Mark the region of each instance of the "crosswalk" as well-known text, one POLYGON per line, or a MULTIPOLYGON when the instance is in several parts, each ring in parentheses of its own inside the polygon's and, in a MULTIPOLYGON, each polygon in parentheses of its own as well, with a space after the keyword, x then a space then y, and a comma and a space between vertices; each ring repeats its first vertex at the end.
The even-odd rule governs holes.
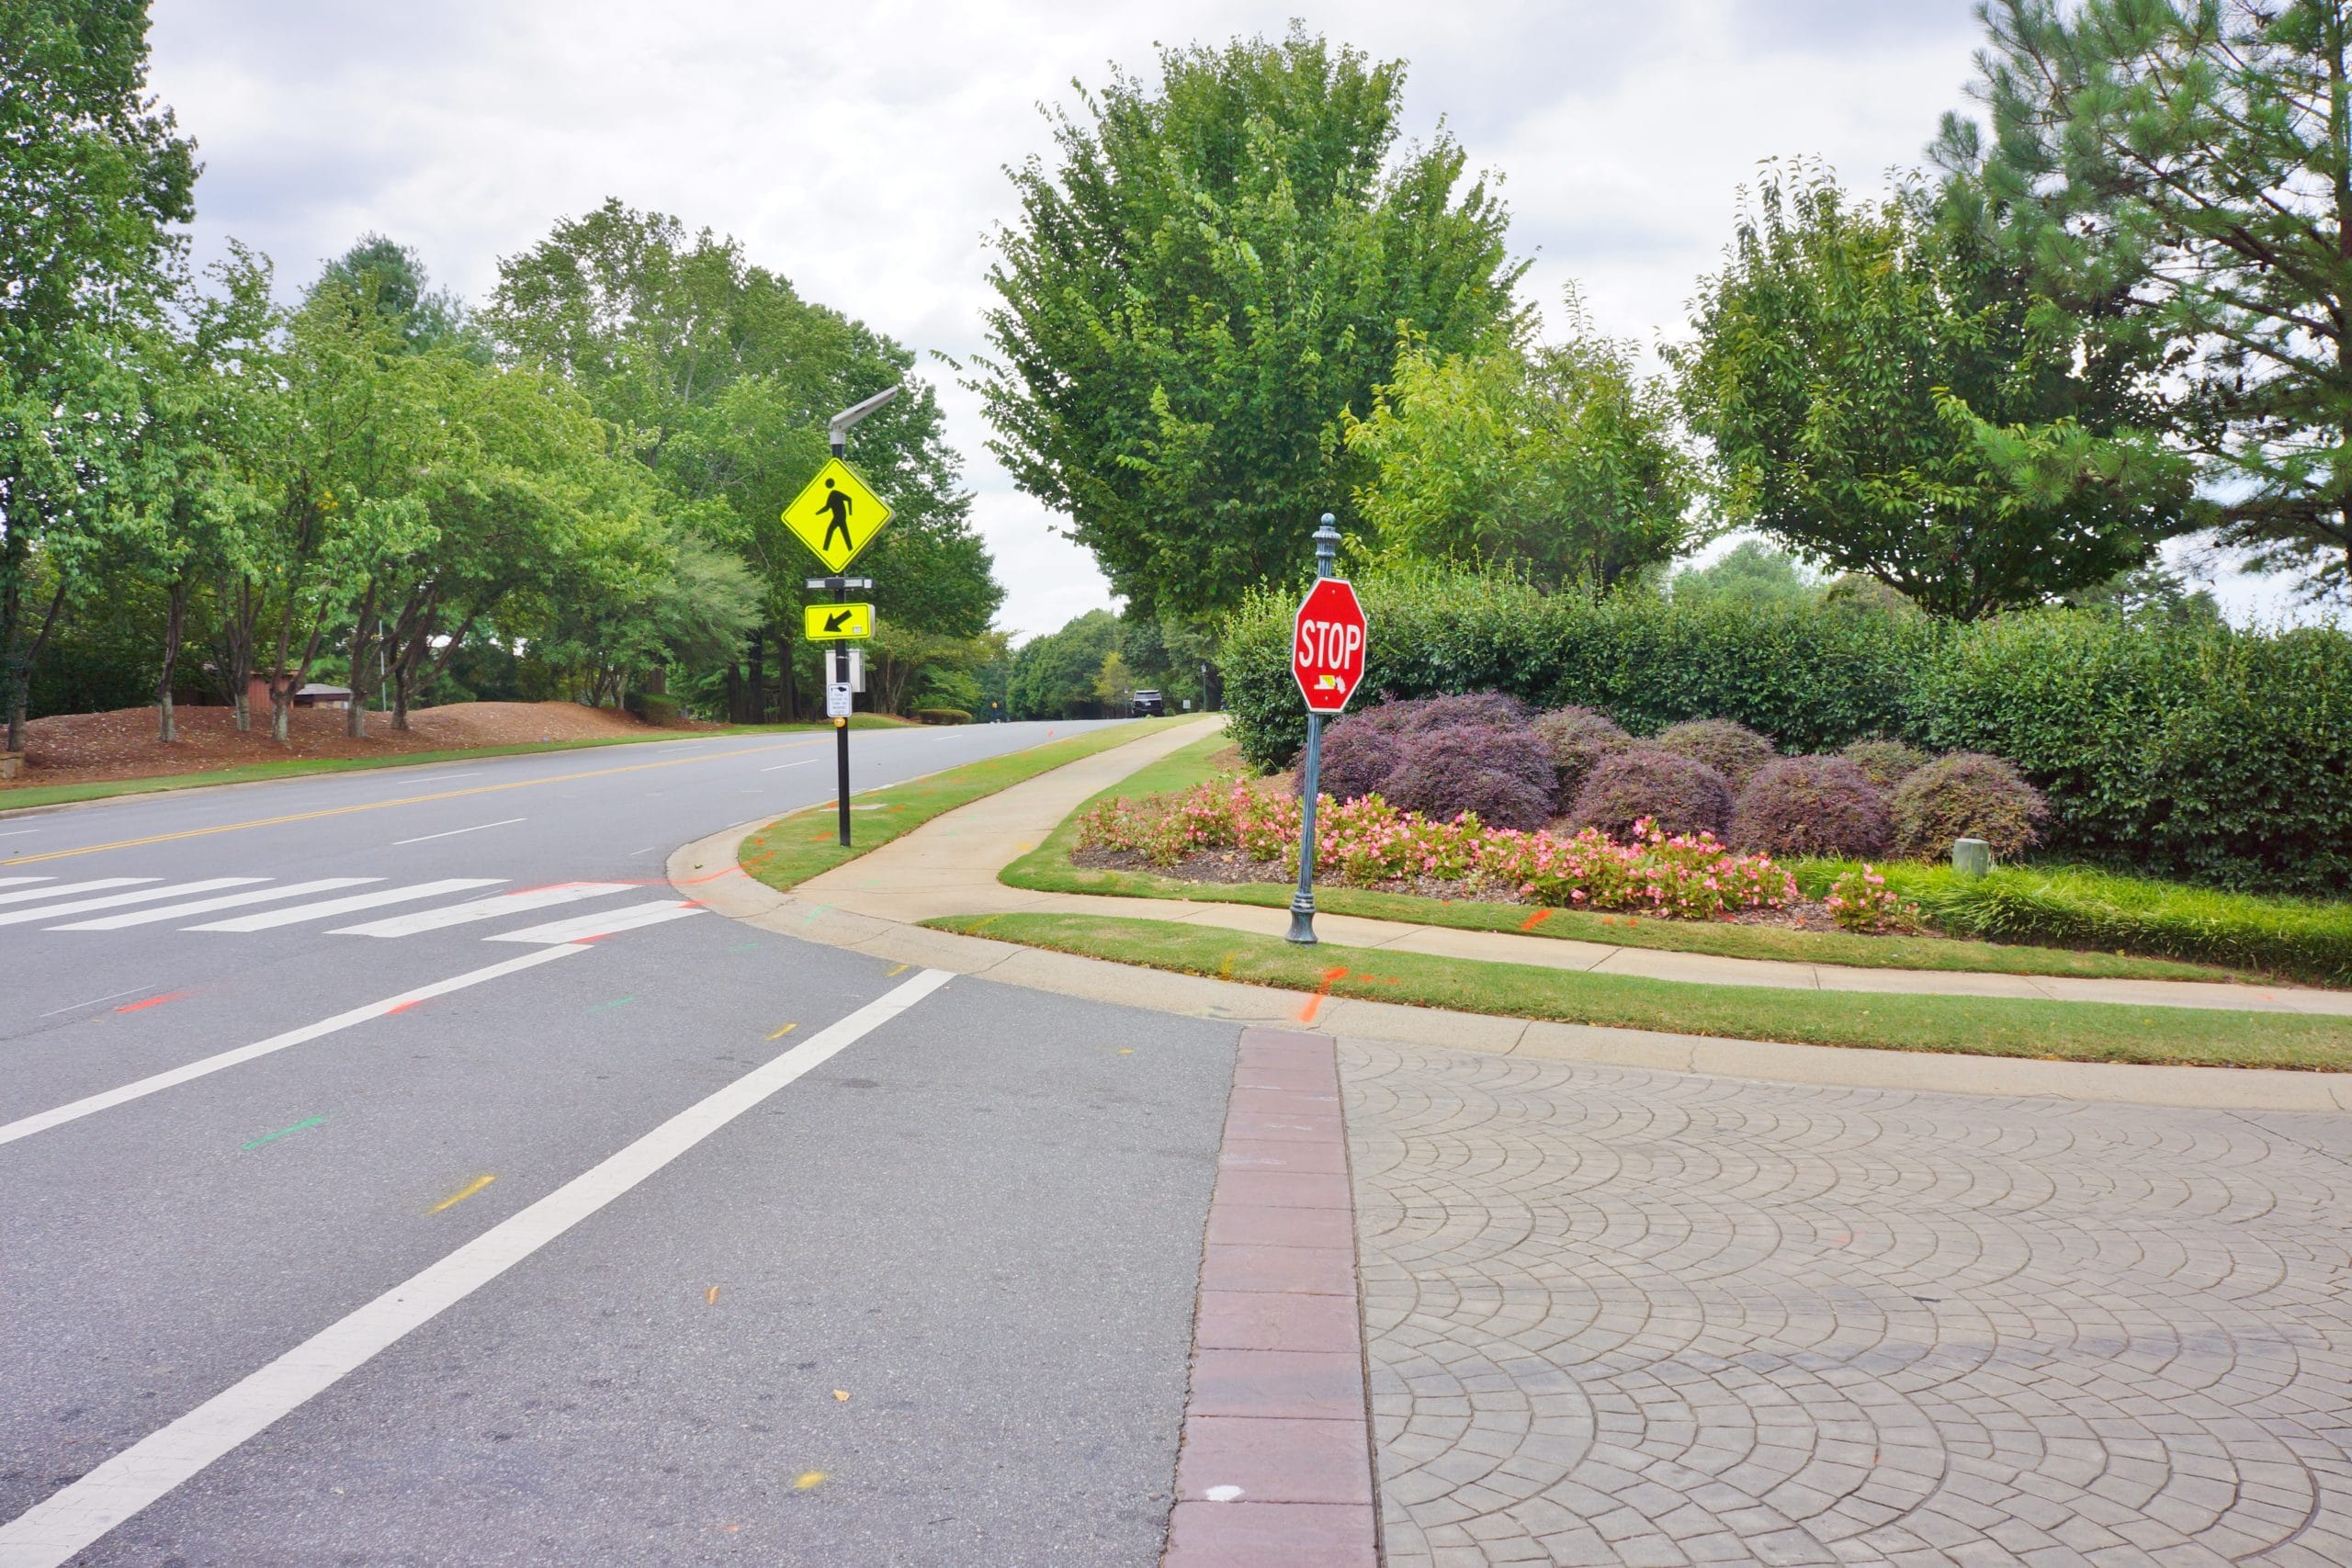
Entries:
POLYGON ((458 927, 499 925, 481 935, 484 941, 543 944, 581 942, 703 913, 700 905, 678 897, 619 902, 645 885, 615 881, 577 881, 488 892, 506 886, 506 877, 462 877, 387 886, 387 877, 341 876, 287 881, 265 876, 220 876, 178 881, 140 875, 64 880, 46 876, 0 875, 0 927, 24 926, 50 931, 98 932, 162 926, 192 932, 244 934, 307 925, 335 936, 397 939, 458 927), (593 903, 599 907, 514 926, 514 919, 558 908, 593 903), (354 924, 330 924, 352 914, 370 916, 354 924), (424 906, 378 915, 401 905, 424 906))

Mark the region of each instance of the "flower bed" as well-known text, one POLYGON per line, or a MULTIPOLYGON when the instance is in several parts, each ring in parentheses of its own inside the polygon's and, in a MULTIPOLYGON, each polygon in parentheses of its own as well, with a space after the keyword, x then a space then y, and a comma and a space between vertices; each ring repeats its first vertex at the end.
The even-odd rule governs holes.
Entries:
MULTIPOLYGON (((1645 819, 1627 842, 1589 829, 1571 836, 1486 827, 1473 812, 1442 822, 1394 807, 1375 795, 1342 803, 1323 796, 1317 816, 1317 871, 1347 886, 1430 891, 1548 906, 1704 919, 1782 908, 1797 896, 1794 880, 1767 856, 1733 853, 1708 833, 1668 835, 1645 819)), ((1239 781, 1219 780, 1174 795, 1114 800, 1084 813, 1078 821, 1079 852, 1132 856, 1153 867, 1172 871, 1192 863, 1238 860, 1295 876, 1301 807, 1296 798, 1239 781)))

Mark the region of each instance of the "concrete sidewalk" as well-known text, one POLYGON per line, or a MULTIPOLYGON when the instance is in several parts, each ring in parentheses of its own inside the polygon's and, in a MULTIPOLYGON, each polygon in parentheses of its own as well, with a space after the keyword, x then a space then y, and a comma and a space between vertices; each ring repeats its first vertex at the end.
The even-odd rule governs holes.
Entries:
MULTIPOLYGON (((997 874, 1036 845, 1091 795, 1203 736, 1189 726, 1066 766, 966 806, 872 852, 799 885, 797 896, 874 919, 909 926, 943 916, 1011 912, 1069 913, 1163 920, 1280 937, 1289 927, 1286 910, 1230 903, 1037 892, 1001 884, 997 874)), ((1984 997, 2352 1016, 2352 993, 2280 985, 2089 978, 1890 969, 1745 959, 1326 914, 1316 918, 1323 940, 1341 945, 1683 982, 1813 990, 1984 997)))

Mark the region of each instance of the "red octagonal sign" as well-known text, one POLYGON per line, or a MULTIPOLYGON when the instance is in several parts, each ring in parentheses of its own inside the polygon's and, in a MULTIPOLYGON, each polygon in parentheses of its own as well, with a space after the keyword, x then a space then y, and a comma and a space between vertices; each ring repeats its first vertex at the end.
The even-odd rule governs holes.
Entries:
POLYGON ((1368 621, 1351 584, 1344 579, 1318 579, 1295 615, 1293 672, 1310 712, 1335 715, 1344 709, 1364 674, 1368 638, 1368 621))

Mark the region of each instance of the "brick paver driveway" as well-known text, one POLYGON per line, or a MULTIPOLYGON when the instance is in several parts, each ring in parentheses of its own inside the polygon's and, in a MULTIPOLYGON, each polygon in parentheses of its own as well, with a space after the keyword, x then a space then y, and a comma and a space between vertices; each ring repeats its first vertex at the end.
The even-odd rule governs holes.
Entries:
POLYGON ((1388 1562, 2257 1564, 2301 1568, 2352 1563, 2352 1117, 2263 1115, 1781 1086, 1342 1042, 1388 1562))

